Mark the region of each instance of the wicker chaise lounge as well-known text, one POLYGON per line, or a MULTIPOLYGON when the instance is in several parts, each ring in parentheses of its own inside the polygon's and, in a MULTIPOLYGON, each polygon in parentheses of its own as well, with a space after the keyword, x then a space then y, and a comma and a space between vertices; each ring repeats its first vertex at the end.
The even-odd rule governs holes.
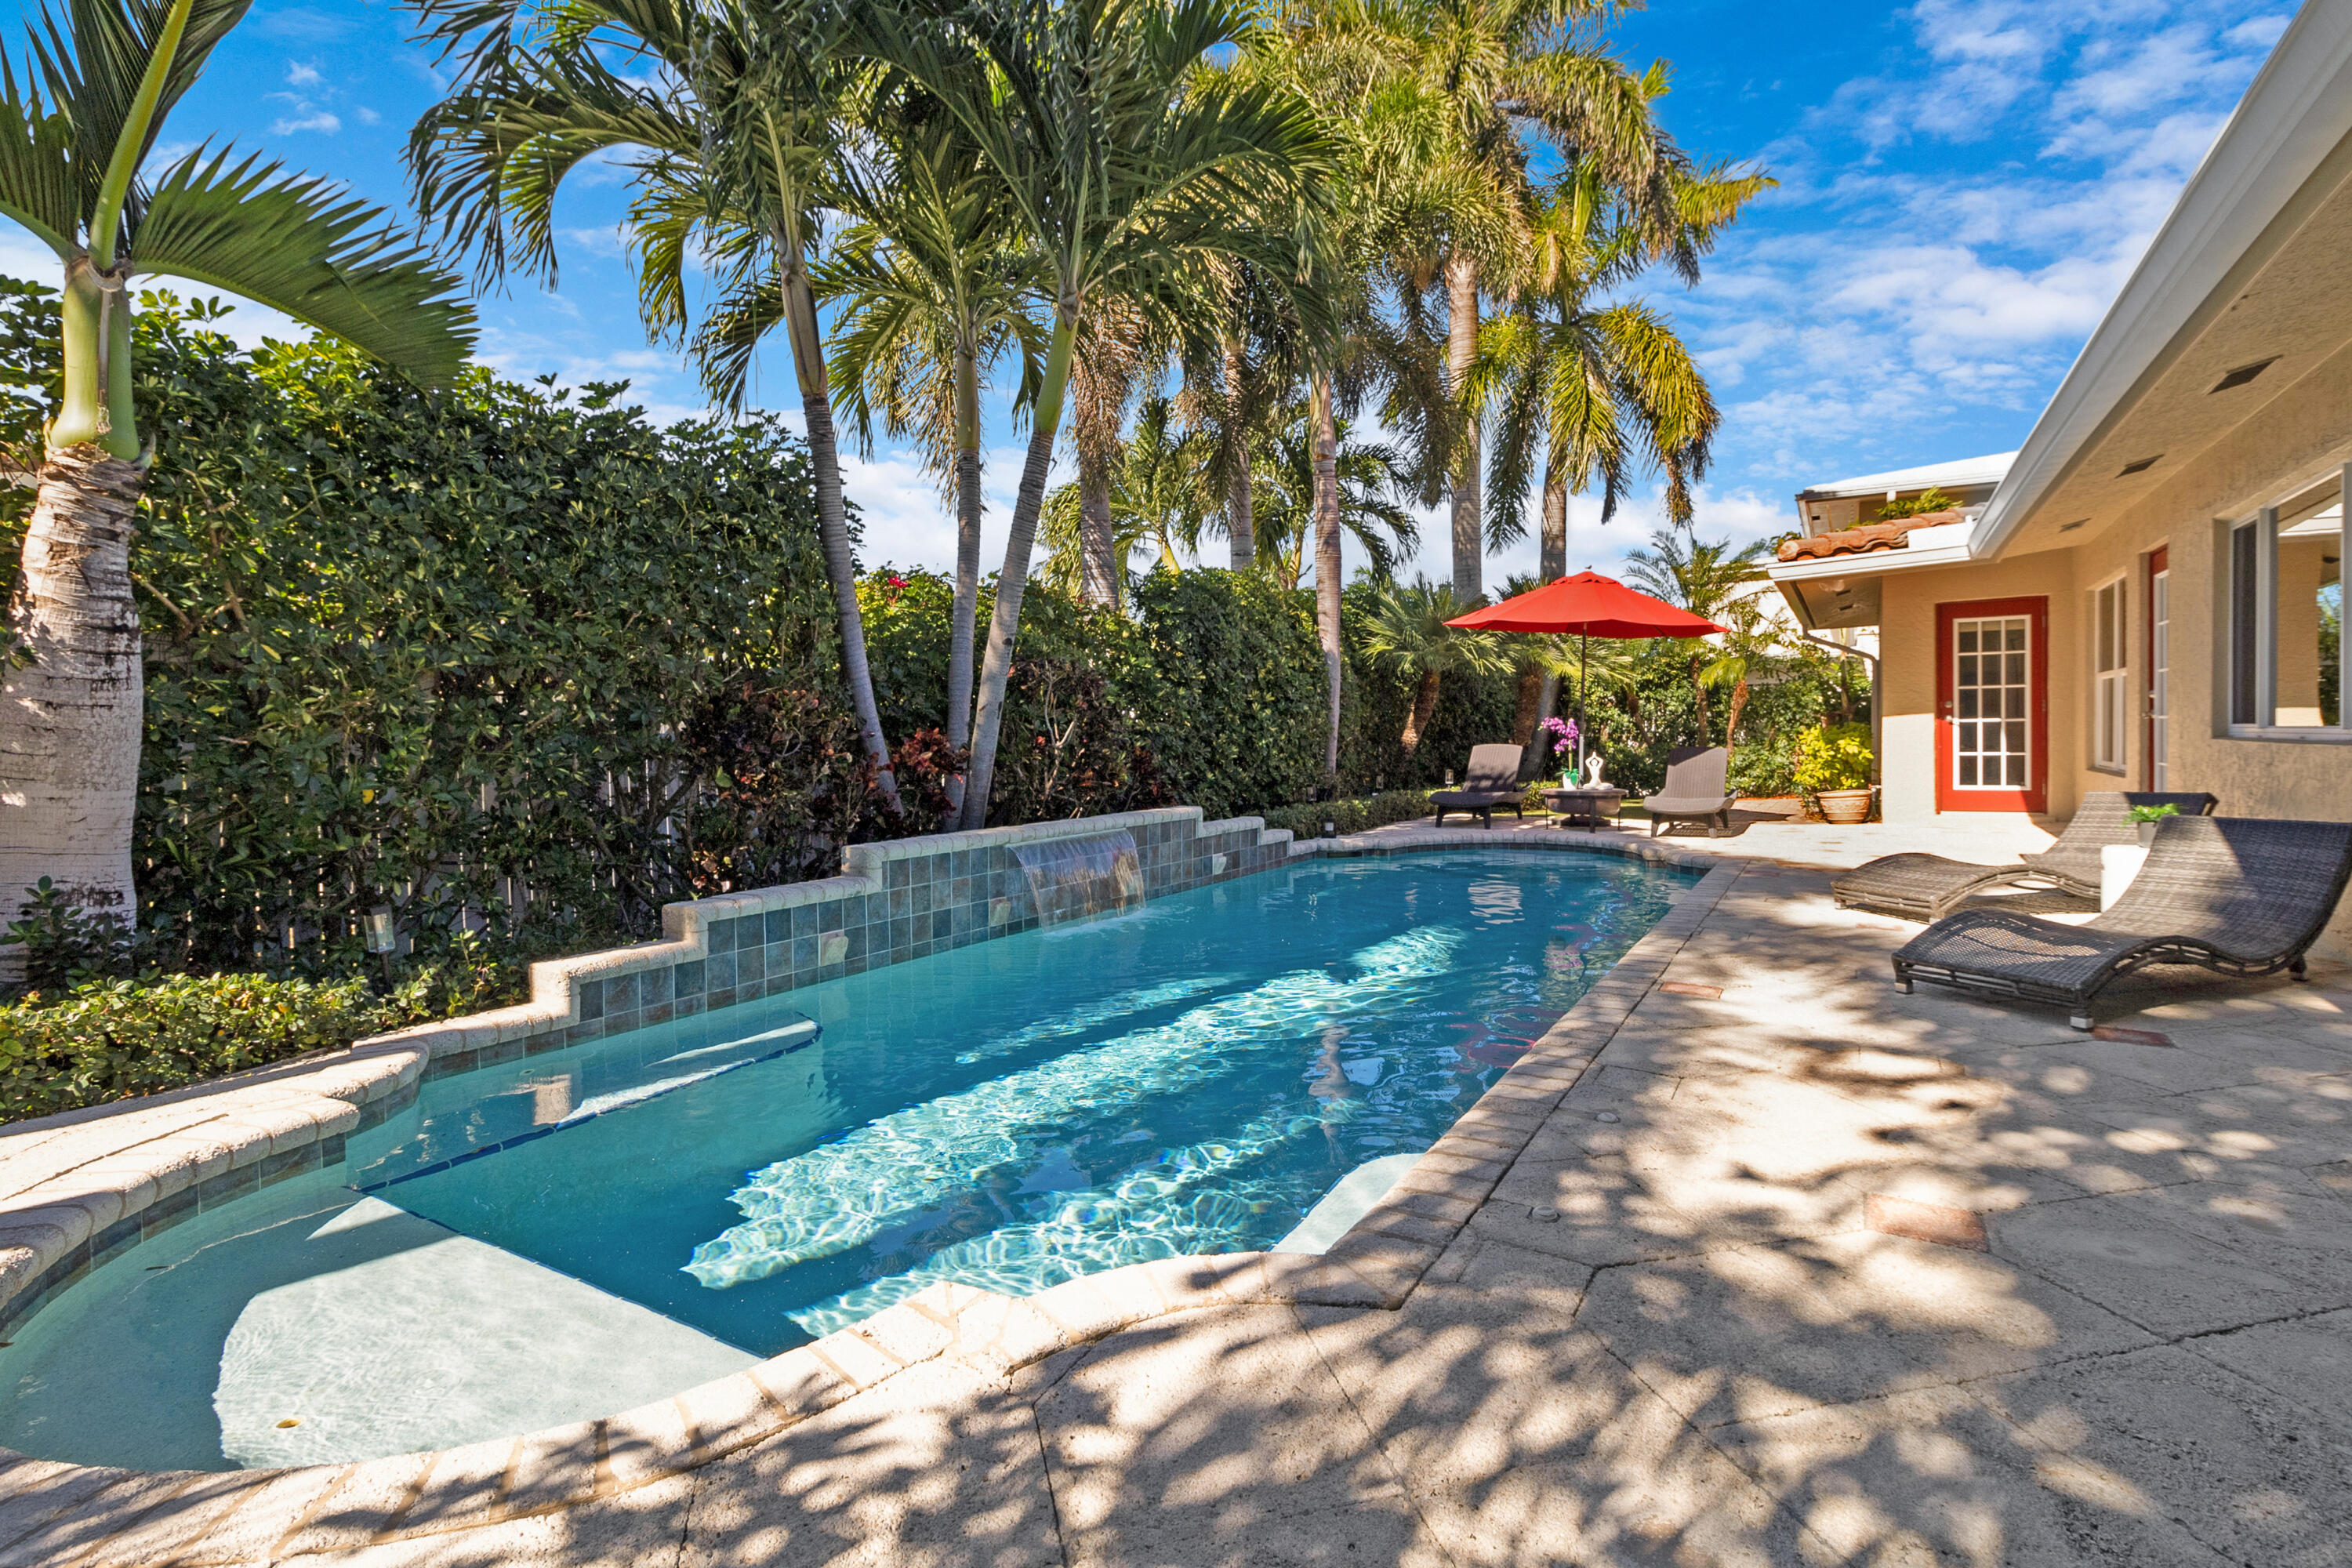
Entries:
POLYGON ((1937 921, 1892 955, 1897 987, 1907 994, 1917 980, 2067 1006, 2074 1028, 2092 1028, 2089 1003, 2112 979, 2154 963, 2190 964, 2248 978, 2286 970, 2302 978, 2306 949, 2326 927, 2352 875, 2352 824, 2177 816, 2161 821, 2143 868, 2110 910, 2080 926, 1990 909, 1968 910, 1937 921))
POLYGON ((2137 826, 2129 817, 2130 806, 2172 805, 2183 816, 2209 816, 2217 803, 2213 795, 2200 793, 2095 792, 2085 795, 2075 815, 2048 850, 2022 855, 2018 863, 1989 867, 1921 852, 1906 852, 1876 858, 1833 880, 1832 897, 1839 907, 1865 907, 1923 921, 1941 919, 1976 893, 1994 886, 2023 879, 2042 879, 2068 893, 2095 897, 2100 889, 2102 847, 2137 842, 2137 826))
POLYGON ((1672 822, 1705 821, 1710 837, 1729 827, 1728 811, 1735 798, 1727 786, 1729 751, 1722 747, 1681 747, 1669 751, 1667 775, 1660 794, 1643 797, 1643 809, 1653 824, 1651 837, 1656 838, 1672 822))
POLYGON ((1433 826, 1442 826, 1449 812, 1477 816, 1490 830, 1494 810, 1507 807, 1515 816, 1523 816, 1522 790, 1517 782, 1517 772, 1523 753, 1522 748, 1508 744, 1474 745, 1461 789, 1433 792, 1429 802, 1435 810, 1433 826))

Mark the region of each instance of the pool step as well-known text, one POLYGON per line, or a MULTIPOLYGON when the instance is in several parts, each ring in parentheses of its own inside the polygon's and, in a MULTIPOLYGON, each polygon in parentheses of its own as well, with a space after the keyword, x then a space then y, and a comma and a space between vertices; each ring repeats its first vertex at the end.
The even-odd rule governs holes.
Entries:
POLYGON ((1303 1220, 1269 1250, 1279 1253, 1319 1255, 1327 1251, 1387 1194, 1422 1156, 1416 1152, 1377 1158, 1351 1171, 1318 1202, 1303 1220))
POLYGON ((375 1197, 362 1197, 298 1244, 327 1268, 251 1297, 226 1337, 214 1401, 226 1457, 247 1468, 338 1462, 457 1445, 611 1414, 743 1369, 760 1359, 653 1311, 506 1250, 457 1234, 375 1197))

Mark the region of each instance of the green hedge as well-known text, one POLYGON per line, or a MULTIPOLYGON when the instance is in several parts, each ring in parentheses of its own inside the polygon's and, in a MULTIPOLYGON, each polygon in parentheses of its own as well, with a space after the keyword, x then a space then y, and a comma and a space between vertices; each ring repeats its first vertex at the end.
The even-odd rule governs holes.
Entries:
POLYGON ((344 1044, 382 1028, 388 1011, 358 979, 324 984, 230 973, 88 983, 49 1005, 0 1006, 0 1118, 14 1121, 167 1089, 344 1044))
MULTIPOLYGON (((774 424, 649 426, 612 384, 567 395, 472 374, 456 392, 428 395, 348 351, 320 346, 236 352, 200 310, 147 295, 138 320, 140 399, 160 440, 133 563, 146 637, 144 764, 134 847, 144 961, 173 971, 253 968, 328 976, 358 964, 357 916, 390 903, 410 941, 430 953, 480 928, 517 959, 656 934, 664 901, 830 871, 844 841, 908 829, 877 815, 837 684, 837 647, 802 448, 774 424)), ((31 460, 57 379, 54 296, 19 284, 0 288, 0 346, 16 447, 31 460)), ((14 552, 28 497, 20 492, 1 547, 14 552)))
MULTIPOLYGON (((1213 818, 1305 797, 1321 779, 1326 679, 1308 599, 1258 577, 1210 569, 1148 575, 1123 611, 1089 608, 1036 582, 1027 589, 999 749, 992 822, 1031 821, 1172 803, 1197 804, 1213 818)), ((952 584, 934 573, 883 569, 860 583, 879 704, 894 736, 944 725, 952 584)), ((976 641, 982 638, 993 584, 983 589, 976 641)))
POLYGON ((1259 814, 1269 828, 1288 828, 1299 838, 1320 837, 1323 822, 1333 821, 1339 835, 1352 834, 1430 815, 1428 790, 1398 790, 1370 796, 1269 809, 1259 814))

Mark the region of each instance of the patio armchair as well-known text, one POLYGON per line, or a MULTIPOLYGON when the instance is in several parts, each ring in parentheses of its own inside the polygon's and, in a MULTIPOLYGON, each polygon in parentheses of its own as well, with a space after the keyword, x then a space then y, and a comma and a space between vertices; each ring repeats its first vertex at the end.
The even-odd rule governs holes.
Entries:
POLYGON ((1666 782, 1658 795, 1645 796, 1643 805, 1652 823, 1652 837, 1657 837, 1668 824, 1678 821, 1706 821, 1710 838, 1729 828, 1728 811, 1735 797, 1727 789, 1728 750, 1722 747, 1697 748, 1683 747, 1669 751, 1666 782))
POLYGON ((2020 880, 2040 879, 2065 892, 2091 898, 2099 894, 2102 847, 2137 842, 2137 825, 2129 817, 2130 807, 2171 805, 2183 816, 2210 816, 2218 803, 2212 795, 2200 793, 2095 792, 2085 795, 2076 813, 2049 849, 2022 855, 2018 862, 1996 867, 1960 861, 1924 852, 1906 852, 1875 858, 1832 881, 1832 897, 1839 907, 1864 907, 1922 921, 1938 920, 1983 889, 2020 880))
POLYGON ((2352 824, 2180 816, 2160 821, 2144 866, 2112 908, 2080 926, 1992 909, 1968 910, 1938 920, 1892 955, 1897 988, 1908 994, 1916 980, 2067 1007, 2072 1026, 2089 1030, 2091 1000, 2116 978, 2155 963, 2192 965, 2250 978, 2285 970, 2303 979, 2307 948, 2326 926, 2352 873, 2352 824))
POLYGON ((1486 744, 1473 747, 1461 788, 1433 792, 1429 800, 1435 811, 1433 826, 1442 826, 1449 812, 1477 816, 1490 830, 1494 810, 1506 807, 1523 818, 1522 791, 1517 777, 1523 752, 1521 747, 1508 744, 1486 744))

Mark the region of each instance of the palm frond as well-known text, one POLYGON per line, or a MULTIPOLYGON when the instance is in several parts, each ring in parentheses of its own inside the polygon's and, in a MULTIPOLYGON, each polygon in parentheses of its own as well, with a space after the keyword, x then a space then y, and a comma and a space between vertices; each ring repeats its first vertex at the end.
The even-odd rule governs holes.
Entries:
POLYGON ((52 111, 28 82, 21 87, 10 62, 0 57, 0 210, 49 245, 62 259, 71 257, 80 236, 83 210, 78 204, 74 161, 74 129, 67 114, 52 111))
POLYGON ((385 213, 317 178, 285 174, 281 165, 250 155, 232 167, 226 150, 207 157, 202 148, 171 166, 155 186, 131 241, 131 264, 137 271, 177 276, 235 291, 341 338, 429 386, 454 381, 477 337, 472 309, 459 292, 459 282, 391 226, 385 213))

